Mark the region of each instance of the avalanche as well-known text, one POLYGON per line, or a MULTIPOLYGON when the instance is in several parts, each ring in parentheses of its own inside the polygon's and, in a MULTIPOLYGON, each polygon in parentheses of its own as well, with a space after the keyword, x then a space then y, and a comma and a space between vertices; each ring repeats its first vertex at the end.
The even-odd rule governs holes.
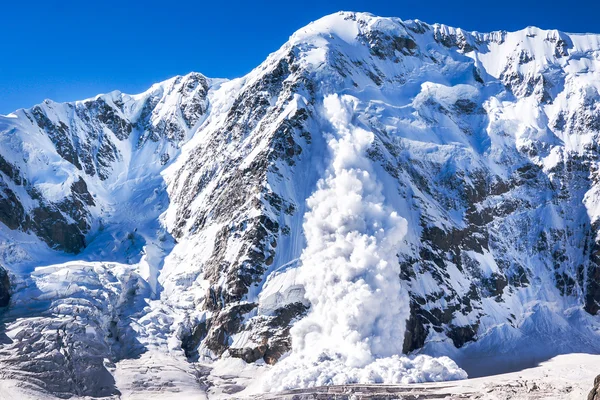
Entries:
POLYGON ((372 133, 351 124, 357 99, 348 95, 329 95, 324 100, 324 110, 334 132, 326 136, 331 153, 331 165, 318 184, 318 188, 307 201, 309 210, 305 215, 304 229, 308 244, 302 254, 299 281, 305 289, 305 298, 310 301, 311 309, 308 315, 293 326, 291 331, 293 347, 292 354, 278 364, 265 380, 266 386, 273 391, 333 384, 364 383, 410 383, 424 381, 464 379, 467 374, 446 357, 435 360, 427 356, 412 358, 400 357, 409 309, 408 293, 401 286, 396 251, 407 231, 406 222, 385 201, 380 183, 366 153, 375 138, 372 133))

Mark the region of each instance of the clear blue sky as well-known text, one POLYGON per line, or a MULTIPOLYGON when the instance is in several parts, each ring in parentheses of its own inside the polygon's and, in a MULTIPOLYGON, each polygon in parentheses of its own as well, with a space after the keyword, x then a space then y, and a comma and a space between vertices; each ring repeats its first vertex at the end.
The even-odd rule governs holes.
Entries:
POLYGON ((211 77, 238 77, 248 72, 284 43, 295 30, 324 15, 341 10, 366 11, 379 15, 422 20, 430 23, 439 22, 469 30, 517 30, 530 25, 573 32, 600 32, 600 0, 545 1, 518 0, 471 1, 441 0, 347 0, 249 1, 121 0, 9 0, 0 4, 0 113, 7 113, 18 108, 31 106, 47 98, 59 101, 76 100, 117 89, 129 93, 142 92, 153 83, 195 70, 211 77))

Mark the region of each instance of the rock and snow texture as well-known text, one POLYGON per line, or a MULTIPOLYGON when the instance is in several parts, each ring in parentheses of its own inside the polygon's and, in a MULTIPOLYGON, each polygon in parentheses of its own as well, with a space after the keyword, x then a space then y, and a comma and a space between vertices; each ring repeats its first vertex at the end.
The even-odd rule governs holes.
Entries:
MULTIPOLYGON (((461 378, 465 375, 451 360, 423 356, 449 356, 468 372, 485 369, 476 361, 484 355, 509 358, 526 347, 537 358, 573 351, 598 352, 600 297, 600 187, 598 175, 600 152, 600 35, 580 35, 529 28, 516 32, 472 33, 450 27, 356 13, 340 13, 322 18, 293 34, 286 44, 245 77, 229 81, 207 78, 195 73, 161 82, 138 96, 115 92, 78 102, 59 104, 50 101, 0 118, 0 308, 4 303, 0 332, 0 378, 23 383, 23 389, 51 395, 106 395, 213 390, 203 377, 211 359, 241 359, 273 373, 272 388, 350 382, 399 382, 461 378)), ((233 384, 227 392, 244 389, 233 384)))

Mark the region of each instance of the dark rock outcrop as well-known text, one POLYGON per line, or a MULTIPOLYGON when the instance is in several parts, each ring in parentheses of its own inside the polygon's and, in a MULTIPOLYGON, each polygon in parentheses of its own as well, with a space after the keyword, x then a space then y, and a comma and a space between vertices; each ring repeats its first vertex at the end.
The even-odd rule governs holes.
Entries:
POLYGON ((600 375, 599 375, 595 378, 594 383, 594 385, 592 389, 588 395, 587 400, 600 400, 600 375))
POLYGON ((9 277, 8 273, 4 267, 0 266, 0 307, 5 307, 9 304, 11 295, 11 289, 9 277))

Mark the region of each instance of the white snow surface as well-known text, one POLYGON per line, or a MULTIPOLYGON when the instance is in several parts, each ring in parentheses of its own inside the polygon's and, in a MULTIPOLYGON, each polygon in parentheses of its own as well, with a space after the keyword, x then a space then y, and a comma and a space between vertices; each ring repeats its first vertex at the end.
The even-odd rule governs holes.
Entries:
MULTIPOLYGON (((428 383, 405 385, 381 385, 378 392, 378 386, 354 386, 356 395, 367 393, 374 395, 390 395, 390 390, 397 390, 405 395, 420 398, 442 398, 450 400, 467 399, 494 400, 531 400, 535 399, 554 400, 574 400, 585 399, 593 386, 594 381, 597 374, 597 366, 600 356, 581 353, 573 353, 552 358, 538 365, 515 372, 450 382, 440 383, 428 383)), ((258 399, 276 399, 277 396, 266 396, 258 396, 258 399)), ((351 387, 345 386, 347 394, 351 387)))

